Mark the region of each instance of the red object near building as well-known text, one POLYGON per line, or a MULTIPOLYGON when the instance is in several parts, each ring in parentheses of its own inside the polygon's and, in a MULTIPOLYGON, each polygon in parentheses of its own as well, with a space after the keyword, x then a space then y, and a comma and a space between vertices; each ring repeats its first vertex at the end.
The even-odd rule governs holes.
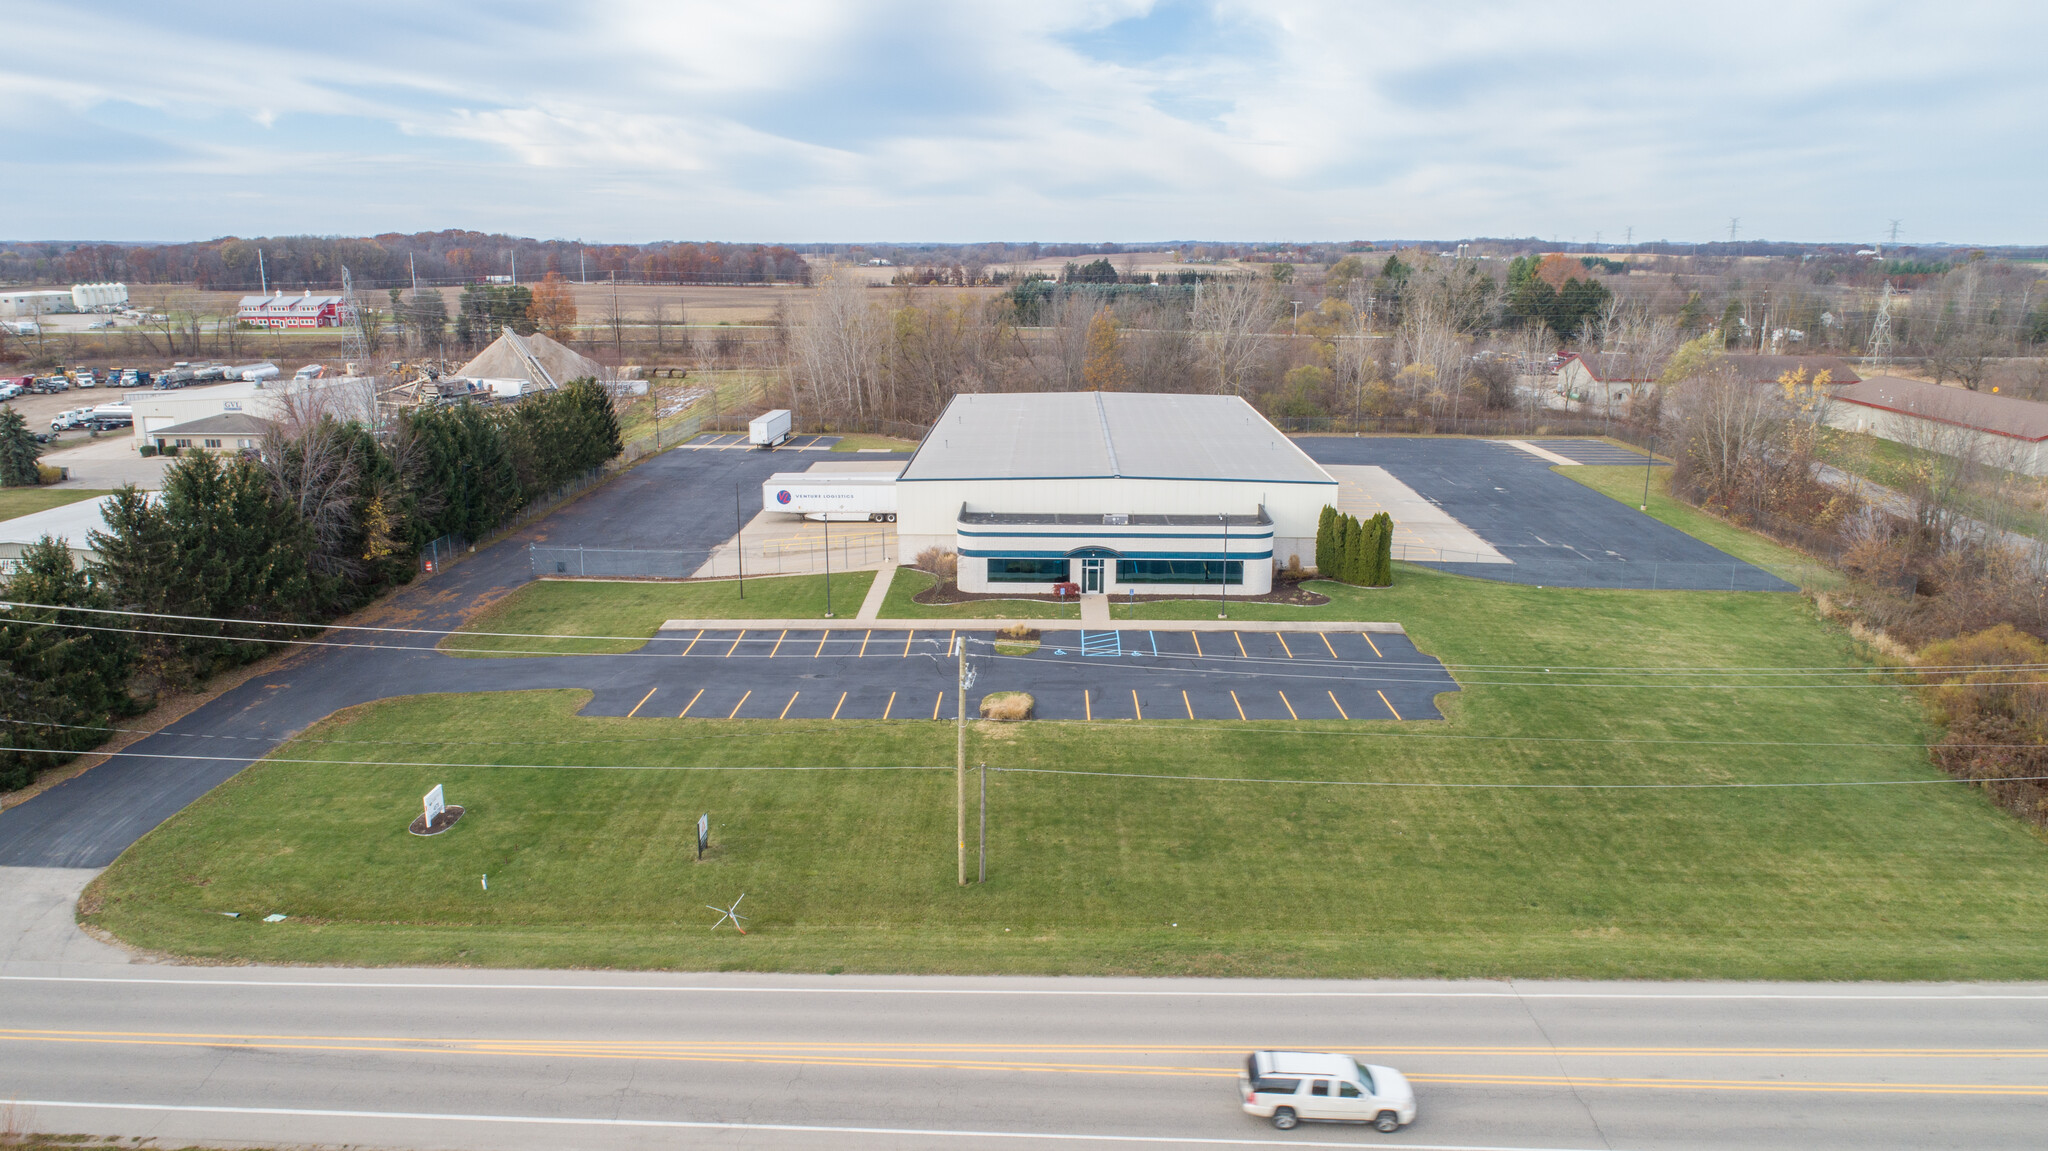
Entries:
POLYGON ((241 297, 238 309, 238 321, 255 326, 273 328, 305 328, 338 327, 344 323, 343 307, 344 297, 339 295, 314 295, 308 291, 300 297, 289 297, 280 292, 267 296, 256 295, 241 297))

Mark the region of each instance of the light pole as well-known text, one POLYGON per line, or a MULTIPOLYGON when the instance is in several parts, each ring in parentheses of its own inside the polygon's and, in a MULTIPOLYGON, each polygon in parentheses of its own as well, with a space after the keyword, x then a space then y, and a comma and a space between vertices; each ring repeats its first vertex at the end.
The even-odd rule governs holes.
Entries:
POLYGON ((963 886, 967 883, 965 840, 966 815, 965 796, 965 754, 966 732, 965 692, 970 684, 965 654, 967 643, 965 635, 956 638, 958 666, 956 706, 957 734, 956 788, 957 873, 958 883, 963 886))
POLYGON ((1656 432, 1653 427, 1649 454, 1646 458, 1644 487, 1640 510, 1645 513, 1647 512, 1647 498, 1649 491, 1652 467, 1654 466, 1657 440, 1656 432))
POLYGON ((738 581, 739 599, 744 601, 743 540, 743 516, 741 490, 740 485, 735 483, 735 511, 736 521, 735 552, 738 581))
POLYGON ((825 605, 825 618, 830 619, 834 617, 831 604, 830 569, 829 512, 823 515, 822 522, 824 526, 825 605))
POLYGON ((1223 529, 1223 557, 1219 567, 1219 620, 1227 619, 1227 582, 1229 555, 1229 541, 1227 512, 1219 514, 1223 529))

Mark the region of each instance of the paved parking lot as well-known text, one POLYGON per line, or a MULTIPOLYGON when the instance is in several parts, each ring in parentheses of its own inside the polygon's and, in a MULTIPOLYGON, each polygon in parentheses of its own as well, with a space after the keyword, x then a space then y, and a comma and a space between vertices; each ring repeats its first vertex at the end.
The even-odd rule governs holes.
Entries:
MULTIPOLYGON (((1553 470, 1558 465, 1504 441, 1448 438, 1364 437, 1304 437, 1297 442, 1318 463, 1380 467, 1479 536, 1513 563, 1429 563, 1432 567, 1484 579, 1562 587, 1789 591, 1792 585, 1553 470)), ((1559 456, 1577 452, 1595 460, 1616 449, 1602 441, 1535 441, 1559 456)))
MULTIPOLYGON (((732 433, 702 435, 680 447, 696 450, 760 450, 753 445, 746 434, 732 433)), ((842 437, 818 435, 814 436, 795 436, 777 447, 775 451, 804 450, 829 450, 842 437)))
POLYGON ((705 629, 658 637, 646 650, 675 658, 635 660, 599 685, 585 715, 746 719, 953 719, 958 643, 965 641, 975 681, 968 694, 970 710, 990 691, 1019 690, 1034 694, 1040 719, 1354 720, 1441 719, 1434 696, 1458 687, 1438 661, 1419 652, 1405 635, 1344 631, 1316 632, 1135 630, 1046 632, 1036 653, 999 656, 987 634, 934 630, 705 629))
MULTIPOLYGON (((1537 447, 1584 465, 1622 465, 1645 466, 1650 457, 1646 453, 1635 448, 1598 439, 1546 439, 1526 440, 1537 447)), ((1648 466, 1669 466, 1660 461, 1652 461, 1648 466)))

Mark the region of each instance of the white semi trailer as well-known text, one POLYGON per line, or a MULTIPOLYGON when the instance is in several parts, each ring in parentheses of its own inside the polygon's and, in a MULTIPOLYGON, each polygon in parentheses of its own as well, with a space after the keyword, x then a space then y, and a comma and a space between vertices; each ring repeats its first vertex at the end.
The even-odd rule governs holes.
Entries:
POLYGON ((792 424, 791 412, 779 409, 767 412, 751 420, 749 432, 750 444, 761 447, 776 447, 790 438, 792 424))
POLYGON ((896 522, 896 473, 809 473, 783 473, 770 476, 763 486, 763 508, 799 515, 809 519, 832 521, 896 522))

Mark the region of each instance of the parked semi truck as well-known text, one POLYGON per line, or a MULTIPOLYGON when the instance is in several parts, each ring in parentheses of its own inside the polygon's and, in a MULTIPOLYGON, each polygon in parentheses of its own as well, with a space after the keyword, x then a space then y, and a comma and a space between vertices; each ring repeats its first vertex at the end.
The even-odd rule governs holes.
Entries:
POLYGON ((792 425, 790 411, 778 409, 764 413, 750 421, 750 443, 759 447, 775 447, 789 439, 792 425))
POLYGON ((808 472, 772 474, 763 485, 763 503, 765 509, 786 512, 814 520, 884 522, 896 522, 896 473, 824 473, 808 472))

